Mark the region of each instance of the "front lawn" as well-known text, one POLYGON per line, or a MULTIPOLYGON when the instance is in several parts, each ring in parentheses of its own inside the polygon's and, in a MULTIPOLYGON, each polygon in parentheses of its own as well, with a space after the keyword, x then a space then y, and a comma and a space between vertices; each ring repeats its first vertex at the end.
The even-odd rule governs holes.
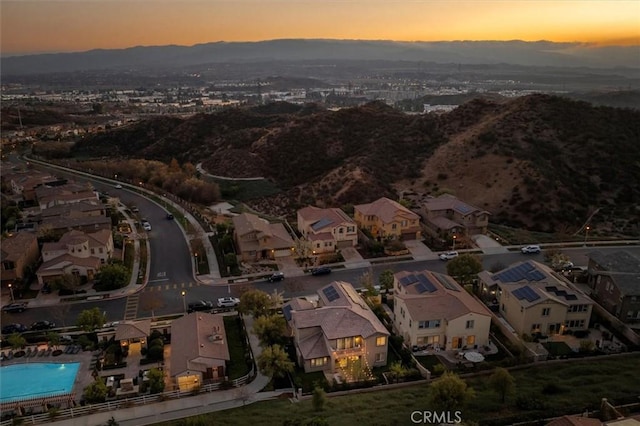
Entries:
POLYGON ((230 381, 244 376, 250 372, 250 364, 245 355, 248 351, 246 343, 245 334, 242 329, 240 317, 234 315, 234 316, 223 316, 229 351, 230 359, 227 372, 230 381))
MULTIPOLYGON (((485 375, 466 380, 476 393, 476 397, 461 410, 463 421, 477 422, 481 426, 511 424, 526 420, 538 420, 570 413, 579 413, 588 408, 591 412, 600 406, 601 398, 606 397, 615 404, 636 400, 640 392, 640 354, 607 358, 600 357, 594 360, 560 363, 541 363, 530 368, 511 371, 516 383, 515 393, 507 398, 505 404, 501 404, 499 396, 490 388, 485 375)), ((334 426, 369 425, 412 425, 411 413, 416 410, 420 411, 429 410, 428 398, 429 384, 420 383, 406 388, 348 395, 329 398, 323 411, 319 413, 313 411, 310 398, 294 404, 286 400, 280 400, 256 403, 241 408, 203 415, 203 419, 218 425, 230 425, 249 424, 253 426, 282 425, 287 420, 308 420, 316 416, 326 419, 327 424, 334 426)), ((185 420, 161 424, 165 426, 186 425, 185 420)))

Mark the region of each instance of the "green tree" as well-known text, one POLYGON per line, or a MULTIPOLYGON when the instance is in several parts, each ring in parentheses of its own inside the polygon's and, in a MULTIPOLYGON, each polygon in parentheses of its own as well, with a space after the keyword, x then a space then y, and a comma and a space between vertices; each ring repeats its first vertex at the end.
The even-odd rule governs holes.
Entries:
POLYGON ((294 363, 289 358, 287 354, 280 345, 275 345, 264 348, 257 360, 259 371, 264 375, 270 377, 283 377, 288 373, 294 372, 294 363))
POLYGON ((454 373, 450 372, 445 372, 442 376, 434 381, 429 387, 428 402, 433 409, 443 411, 452 411, 461 410, 467 401, 476 395, 472 388, 468 387, 466 383, 454 373))
POLYGON ((53 280, 51 286, 53 290, 58 290, 63 289, 71 291, 75 294, 78 289, 82 284, 82 280, 79 275, 69 274, 65 274, 53 280))
POLYGON ((515 381, 514 377, 510 374, 508 370, 498 367, 494 372, 489 378, 489 385, 494 391, 500 395, 501 402, 504 403, 507 395, 513 391, 515 386, 515 381))
POLYGON ((106 316, 98 307, 94 307, 94 308, 86 310, 81 311, 76 321, 76 325, 84 331, 88 332, 92 332, 101 327, 105 324, 106 320, 106 316))
POLYGON ((130 272, 128 268, 121 264, 117 264, 108 264, 101 267, 96 277, 96 283, 95 287, 97 291, 105 291, 118 289, 128 285, 130 278, 130 272))
POLYGON ((398 383, 399 379, 405 375, 406 373, 406 369, 405 369, 400 361, 396 361, 390 365, 389 370, 390 375, 394 378, 396 383, 398 383))
POLYGON ((104 402, 107 395, 108 391, 106 384, 100 379, 96 380, 83 389, 83 396, 86 402, 91 404, 104 402))
POLYGON ((463 254, 447 263, 447 274, 455 278, 459 282, 463 284, 468 283, 480 272, 482 271, 482 264, 480 260, 477 256, 468 254, 463 254))
POLYGON ((55 332, 49 332, 46 334, 46 338, 49 346, 55 348, 53 349, 57 349, 60 344, 61 340, 61 337, 59 333, 55 332))
POLYGON ((255 317, 263 316, 267 314, 271 305, 271 299, 268 293, 263 291, 254 289, 255 290, 249 290, 243 293, 240 298, 240 302, 238 308, 239 312, 246 314, 251 314, 255 317))
POLYGON ((379 277, 379 283, 381 288, 386 290, 388 291, 392 289, 393 289, 394 279, 394 273, 393 271, 389 269, 382 272, 379 277))
POLYGON ((26 339, 19 333, 13 333, 7 339, 12 349, 17 350, 21 349, 25 347, 27 343, 26 339))
POLYGON ((319 387, 315 387, 313 391, 312 398, 312 405, 315 412, 323 411, 327 398, 326 393, 323 388, 319 387))
POLYGON ((149 369, 148 377, 149 381, 149 386, 151 394, 154 394, 163 392, 165 387, 164 375, 163 371, 156 368, 149 369))
POLYGON ((253 328, 254 332, 258 337, 262 346, 271 346, 275 344, 280 344, 284 343, 286 328, 286 323, 283 316, 279 315, 266 315, 255 318, 253 328))

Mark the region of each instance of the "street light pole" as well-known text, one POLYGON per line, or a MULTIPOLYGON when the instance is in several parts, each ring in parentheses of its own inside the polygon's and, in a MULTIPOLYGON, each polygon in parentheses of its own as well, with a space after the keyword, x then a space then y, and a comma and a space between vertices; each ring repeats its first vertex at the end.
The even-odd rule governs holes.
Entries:
POLYGON ((185 314, 186 312, 186 300, 185 295, 186 297, 186 291, 182 290, 181 293, 183 304, 183 308, 185 314))
POLYGON ((199 271, 198 258, 198 254, 197 252, 193 255, 195 255, 195 261, 196 275, 199 275, 199 271))
POLYGON ((457 236, 456 235, 453 235, 452 239, 453 237, 452 251, 455 251, 455 244, 457 236))
POLYGON ((12 304, 15 301, 14 296, 12 285, 13 284, 9 283, 8 286, 10 290, 10 295, 12 304))
POLYGON ((585 234, 584 245, 585 247, 587 246, 588 232, 589 234, 590 227, 587 225, 585 229, 585 234))

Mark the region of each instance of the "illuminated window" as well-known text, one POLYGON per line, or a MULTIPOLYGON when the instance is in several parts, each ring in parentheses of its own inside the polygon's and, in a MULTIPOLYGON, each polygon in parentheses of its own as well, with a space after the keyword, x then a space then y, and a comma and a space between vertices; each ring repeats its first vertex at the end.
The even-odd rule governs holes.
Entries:
POLYGON ((376 346, 385 346, 386 344, 386 338, 385 336, 381 336, 376 338, 376 346))

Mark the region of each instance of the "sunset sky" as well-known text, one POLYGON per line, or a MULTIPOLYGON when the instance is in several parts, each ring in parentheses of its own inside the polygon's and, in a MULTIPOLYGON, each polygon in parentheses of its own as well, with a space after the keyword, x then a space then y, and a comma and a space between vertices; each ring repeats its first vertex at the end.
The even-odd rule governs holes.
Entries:
POLYGON ((288 0, 39 0, 1 1, 1 50, 3 55, 51 52, 82 51, 98 48, 123 48, 142 45, 188 45, 219 41, 253 41, 288 38, 365 39, 411 41, 471 40, 541 40, 594 43, 601 45, 640 45, 640 0, 573 1, 541 0, 532 1, 524 0, 288 0))

